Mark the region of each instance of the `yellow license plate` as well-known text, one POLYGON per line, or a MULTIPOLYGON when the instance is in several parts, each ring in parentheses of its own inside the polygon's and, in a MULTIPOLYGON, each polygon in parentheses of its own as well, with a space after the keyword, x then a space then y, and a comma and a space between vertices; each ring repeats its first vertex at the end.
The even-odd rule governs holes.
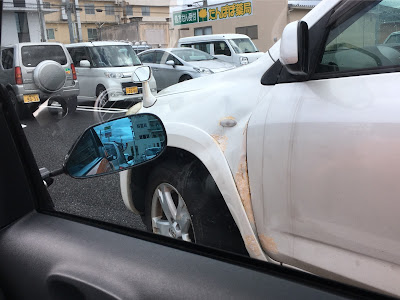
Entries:
POLYGON ((136 87, 126 87, 126 94, 134 94, 138 93, 138 87, 134 86, 136 87))
POLYGON ((28 95, 24 95, 23 97, 24 103, 39 102, 40 102, 39 95, 37 94, 32 94, 28 95))

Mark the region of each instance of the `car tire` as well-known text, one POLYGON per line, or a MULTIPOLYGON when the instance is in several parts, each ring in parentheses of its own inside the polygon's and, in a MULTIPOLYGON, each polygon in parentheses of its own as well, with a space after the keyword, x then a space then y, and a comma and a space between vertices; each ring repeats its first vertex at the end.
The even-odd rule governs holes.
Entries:
POLYGON ((96 95, 97 99, 96 102, 97 102, 99 107, 104 108, 102 107, 107 107, 109 101, 108 100, 108 95, 107 91, 105 87, 101 85, 102 86, 98 86, 96 90, 96 95))
POLYGON ((77 107, 78 101, 77 97, 72 97, 68 99, 68 113, 74 113, 76 111, 77 107))
POLYGON ((26 119, 27 117, 28 119, 31 114, 30 111, 28 107, 22 103, 18 102, 17 98, 14 92, 15 91, 13 91, 9 89, 8 92, 9 96, 17 115, 20 120, 26 119))
POLYGON ((179 80, 179 82, 188 81, 186 80, 190 80, 193 78, 191 76, 187 75, 183 75, 179 80))
POLYGON ((241 254, 248 255, 238 228, 231 215, 222 196, 217 187, 212 177, 202 163, 198 161, 194 161, 179 165, 176 163, 167 161, 156 166, 149 175, 148 180, 148 184, 145 193, 145 213, 143 217, 144 222, 147 228, 151 232, 156 233, 196 243, 241 254), (163 209, 160 202, 160 191, 162 196, 170 205, 174 204, 177 212, 176 218, 172 218, 174 222, 169 222, 163 209), (181 231, 181 236, 174 230, 177 226, 181 231), (170 226, 167 231, 164 226, 170 226), (189 224, 190 228, 186 229, 189 224))

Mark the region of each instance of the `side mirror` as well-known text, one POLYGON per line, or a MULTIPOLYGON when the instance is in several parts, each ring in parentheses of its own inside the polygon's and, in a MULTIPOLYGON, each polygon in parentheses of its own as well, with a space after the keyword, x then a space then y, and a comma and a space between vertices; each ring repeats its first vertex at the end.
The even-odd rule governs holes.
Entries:
POLYGON ((285 66, 290 74, 295 75, 301 75, 303 76, 308 74, 308 26, 306 22, 302 21, 296 21, 287 25, 284 29, 281 40, 280 49, 280 59, 281 63, 285 66))
POLYGON ((149 81, 151 77, 151 70, 149 66, 141 66, 137 67, 132 76, 132 79, 134 83, 141 83, 149 81))
POLYGON ((91 66, 90 62, 87 60, 81 60, 79 63, 79 67, 85 67, 90 68, 91 66))
POLYGON ((165 64, 168 65, 173 66, 174 68, 175 64, 173 60, 168 60, 168 62, 167 60, 165 64))
POLYGON ((159 118, 152 114, 145 113, 141 114, 130 115, 99 124, 88 128, 77 141, 72 148, 66 158, 64 163, 63 172, 75 178, 86 178, 119 172, 154 159, 161 155, 167 144, 167 137, 164 126, 159 118), (152 150, 152 155, 146 155, 149 151, 148 145, 157 145, 157 151, 152 150), (128 161, 125 158, 126 156, 134 158, 128 161), (146 126, 138 126, 146 123, 146 126), (109 158, 114 158, 110 162, 109 158))

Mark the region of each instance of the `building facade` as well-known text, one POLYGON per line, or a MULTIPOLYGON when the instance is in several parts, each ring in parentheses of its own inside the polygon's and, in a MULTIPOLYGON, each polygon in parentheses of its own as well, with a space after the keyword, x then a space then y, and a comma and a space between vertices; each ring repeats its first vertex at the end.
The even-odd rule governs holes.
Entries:
POLYGON ((54 12, 56 10, 44 7, 42 0, 15 0, 13 1, 8 1, 3 3, 2 26, 2 38, 1 45, 8 45, 20 42, 37 42, 46 41, 44 15, 54 12))
POLYGON ((315 0, 300 0, 296 1, 286 0, 245 0, 241 1, 226 1, 216 5, 200 6, 192 6, 179 11, 175 11, 171 13, 171 38, 170 43, 175 46, 180 38, 197 35, 238 33, 248 35, 253 41, 260 51, 267 51, 280 37, 285 26, 292 21, 301 19, 306 14, 321 1, 315 0))

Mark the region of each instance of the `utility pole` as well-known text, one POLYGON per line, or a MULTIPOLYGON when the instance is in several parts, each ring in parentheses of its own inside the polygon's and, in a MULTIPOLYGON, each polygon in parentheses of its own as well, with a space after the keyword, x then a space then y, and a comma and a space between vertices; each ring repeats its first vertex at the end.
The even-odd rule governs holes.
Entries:
POLYGON ((83 42, 82 33, 81 23, 80 18, 80 10, 81 10, 79 6, 78 0, 75 0, 75 17, 77 25, 77 30, 78 42, 83 42))
POLYGON ((71 5, 69 0, 65 0, 66 6, 66 12, 67 16, 68 24, 69 29, 70 43, 74 43, 74 39, 72 19, 71 12, 71 5))
POLYGON ((43 16, 42 7, 43 4, 41 0, 37 0, 37 6, 38 10, 39 22, 41 37, 41 42, 46 42, 47 40, 47 36, 45 30, 45 21, 43 16))

